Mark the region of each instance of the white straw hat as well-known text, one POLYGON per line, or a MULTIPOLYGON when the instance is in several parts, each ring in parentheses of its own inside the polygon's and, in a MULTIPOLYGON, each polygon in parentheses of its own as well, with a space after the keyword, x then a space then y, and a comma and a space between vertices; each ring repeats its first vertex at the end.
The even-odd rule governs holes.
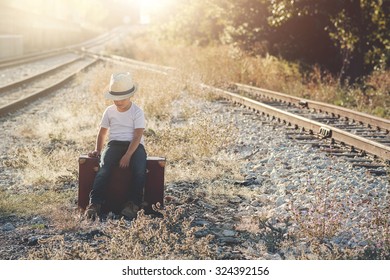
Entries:
POLYGON ((133 83, 132 77, 131 76, 129 72, 124 72, 126 73, 120 73, 112 74, 109 86, 109 91, 105 93, 105 97, 106 99, 115 100, 122 100, 133 96, 137 90, 138 88, 137 84, 133 83))

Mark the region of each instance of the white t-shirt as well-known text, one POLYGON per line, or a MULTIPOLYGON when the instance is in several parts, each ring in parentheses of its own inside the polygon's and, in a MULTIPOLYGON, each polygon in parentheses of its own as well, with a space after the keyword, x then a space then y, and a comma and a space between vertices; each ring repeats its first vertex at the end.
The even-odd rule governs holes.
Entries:
MULTIPOLYGON (((123 112, 119 112, 114 104, 106 108, 106 110, 104 111, 100 126, 105 128, 109 128, 109 141, 113 140, 122 141, 132 141, 134 136, 134 129, 141 128, 145 128, 145 119, 143 110, 136 105, 137 104, 132 103, 131 107, 127 111, 123 112)), ((142 136, 140 143, 144 145, 144 137, 142 136)))

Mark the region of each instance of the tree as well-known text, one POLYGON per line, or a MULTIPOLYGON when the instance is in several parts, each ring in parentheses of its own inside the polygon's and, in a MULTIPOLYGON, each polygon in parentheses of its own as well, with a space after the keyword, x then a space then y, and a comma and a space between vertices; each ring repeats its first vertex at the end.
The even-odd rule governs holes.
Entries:
POLYGON ((270 15, 268 7, 268 0, 237 0, 235 1, 226 1, 224 8, 228 17, 228 21, 226 21, 224 43, 234 43, 240 46, 244 50, 254 54, 260 54, 257 52, 268 52, 268 47, 267 38, 270 32, 270 27, 268 23, 268 18, 270 15))
MULTIPOLYGON (((343 80, 348 78, 353 81, 377 68, 389 67, 389 36, 387 30, 389 30, 389 21, 386 16, 389 12, 389 7, 383 3, 383 0, 341 0, 337 1, 315 0, 273 0, 271 4, 272 16, 269 23, 275 28, 277 35, 286 34, 285 30, 287 29, 294 47, 298 49, 302 47, 298 42, 302 42, 302 30, 309 31, 304 35, 317 37, 317 42, 322 42, 330 51, 334 46, 337 52, 332 55, 333 50, 326 55, 330 62, 317 60, 322 64, 334 71, 337 70, 343 80), (329 39, 332 45, 326 44, 329 39), (299 22, 304 23, 299 26, 299 22), (308 26, 312 27, 307 30, 308 26)), ((279 37, 274 41, 282 47, 282 51, 287 50, 283 39, 279 37)), ((319 53, 314 53, 313 59, 321 57, 319 53)), ((311 50, 307 44, 304 49, 311 50)))
POLYGON ((188 44, 195 44, 203 46, 216 42, 218 42, 224 31, 226 15, 224 9, 222 8, 224 0, 201 0, 197 1, 185 0, 180 1, 176 1, 170 8, 168 13, 155 14, 153 22, 159 28, 161 36, 164 36, 169 39, 184 42, 188 44))
POLYGON ((374 69, 384 68, 389 65, 390 45, 388 29, 389 23, 386 17, 385 8, 381 0, 372 1, 364 0, 345 1, 343 8, 331 19, 332 26, 329 27, 330 36, 338 47, 343 55, 343 66, 341 70, 341 75, 346 75, 354 80, 357 78, 369 73, 374 69))

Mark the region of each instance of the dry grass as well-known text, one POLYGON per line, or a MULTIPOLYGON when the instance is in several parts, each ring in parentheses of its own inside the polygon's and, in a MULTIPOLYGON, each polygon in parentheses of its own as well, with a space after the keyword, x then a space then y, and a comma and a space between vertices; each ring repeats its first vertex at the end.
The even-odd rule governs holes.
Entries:
POLYGON ((365 78, 364 87, 349 86, 340 84, 338 78, 322 71, 315 65, 311 71, 302 73, 299 64, 289 62, 268 55, 264 56, 249 56, 233 46, 213 46, 203 47, 182 45, 158 40, 158 36, 148 33, 140 33, 137 38, 123 42, 123 47, 110 50, 117 54, 149 62, 176 67, 188 80, 201 81, 205 83, 224 87, 234 82, 248 84, 293 95, 343 106, 387 118, 390 116, 390 98, 389 94, 390 78, 390 71, 377 71, 365 78))
POLYGON ((36 215, 46 215, 52 212, 52 210, 62 205, 64 201, 68 201, 74 198, 74 192, 72 191, 59 192, 51 190, 42 190, 32 193, 24 193, 18 195, 4 191, 0 192, 1 197, 0 200, 0 212, 2 216, 13 214, 25 216, 36 215))
POLYGON ((66 242, 63 235, 59 235, 41 242, 42 248, 41 250, 32 251, 29 256, 30 259, 66 259, 70 260, 81 259, 202 259, 215 258, 215 250, 211 250, 210 246, 211 236, 199 238, 195 238, 194 233, 200 228, 191 226, 191 220, 185 217, 181 209, 176 209, 172 206, 168 206, 163 210, 159 210, 163 217, 159 219, 152 218, 139 212, 138 217, 134 222, 129 223, 124 220, 110 220, 104 230, 100 232, 93 243, 83 242, 78 240, 70 244, 66 242))

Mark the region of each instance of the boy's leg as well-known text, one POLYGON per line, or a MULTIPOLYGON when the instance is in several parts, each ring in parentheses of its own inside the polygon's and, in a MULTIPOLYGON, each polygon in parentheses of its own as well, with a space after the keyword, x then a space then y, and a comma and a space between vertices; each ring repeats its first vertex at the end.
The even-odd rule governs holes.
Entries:
POLYGON ((116 166, 127 149, 126 145, 117 145, 114 143, 109 142, 107 146, 101 155, 100 166, 95 178, 92 190, 90 194, 90 204, 102 204, 104 201, 104 196, 103 198, 104 191, 109 182, 110 177, 112 169, 112 167, 116 166))
POLYGON ((143 200, 143 195, 144 187, 146 179, 146 171, 147 155, 144 146, 140 144, 132 156, 130 161, 130 165, 132 174, 132 186, 131 190, 130 199, 134 204, 140 207, 143 200))

